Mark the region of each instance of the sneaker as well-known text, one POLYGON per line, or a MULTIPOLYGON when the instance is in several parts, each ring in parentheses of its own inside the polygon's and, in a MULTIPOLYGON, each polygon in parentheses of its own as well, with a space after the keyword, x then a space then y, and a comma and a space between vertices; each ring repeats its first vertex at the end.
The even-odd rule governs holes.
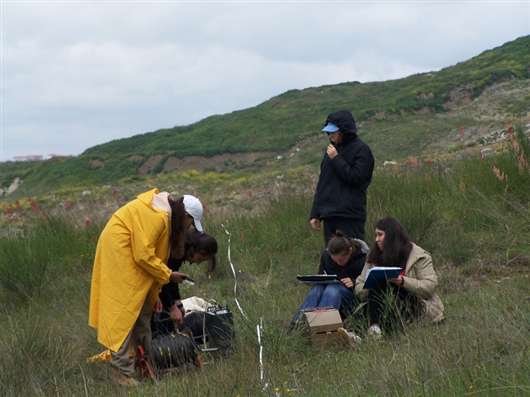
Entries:
POLYGON ((132 377, 123 373, 117 369, 115 368, 111 368, 111 378, 114 383, 119 385, 122 386, 131 387, 135 387, 139 385, 138 381, 132 377))
POLYGON ((337 332, 339 336, 344 342, 346 344, 353 348, 355 348, 357 344, 361 343, 361 338, 353 332, 349 331, 342 327, 337 328, 337 332))
POLYGON ((377 324, 372 324, 368 329, 368 335, 373 338, 376 339, 380 339, 382 336, 382 331, 379 325, 377 324))

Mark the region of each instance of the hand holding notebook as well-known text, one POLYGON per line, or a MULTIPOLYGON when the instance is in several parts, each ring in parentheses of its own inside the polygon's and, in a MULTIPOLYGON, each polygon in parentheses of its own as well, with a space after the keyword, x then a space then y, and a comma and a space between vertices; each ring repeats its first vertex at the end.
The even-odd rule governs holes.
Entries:
POLYGON ((373 267, 368 270, 363 288, 368 289, 372 289, 376 287, 381 283, 387 280, 397 278, 403 269, 399 267, 373 267))

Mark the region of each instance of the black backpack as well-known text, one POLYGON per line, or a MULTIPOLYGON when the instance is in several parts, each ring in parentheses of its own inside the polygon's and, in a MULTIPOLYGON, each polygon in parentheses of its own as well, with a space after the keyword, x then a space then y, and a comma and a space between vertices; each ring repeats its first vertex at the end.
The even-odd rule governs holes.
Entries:
POLYGON ((158 370, 185 366, 192 366, 201 367, 201 361, 199 357, 199 352, 192 338, 188 335, 180 333, 170 333, 153 339, 152 344, 152 357, 153 363, 158 370))
POLYGON ((201 351, 218 352, 224 354, 228 353, 232 351, 235 335, 232 312, 226 307, 217 306, 210 306, 206 312, 195 311, 188 314, 184 317, 182 332, 189 332, 192 336, 194 341, 199 347, 201 351))

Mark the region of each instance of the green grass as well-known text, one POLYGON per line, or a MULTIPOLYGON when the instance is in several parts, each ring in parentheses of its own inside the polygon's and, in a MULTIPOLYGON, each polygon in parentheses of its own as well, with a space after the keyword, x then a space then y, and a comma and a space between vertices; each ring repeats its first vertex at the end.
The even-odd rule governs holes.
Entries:
MULTIPOLYGON (((440 326, 419 323, 406 328, 405 332, 378 342, 365 339, 356 352, 338 348, 322 351, 313 348, 302 335, 286 335, 285 326, 307 292, 307 288, 295 282, 295 275, 316 270, 322 242, 322 236, 309 230, 307 220, 311 197, 306 195, 279 197, 255 216, 210 217, 207 223, 209 232, 218 237, 220 248, 218 272, 209 280, 201 266, 185 266, 197 282, 195 287, 182 287, 183 296, 199 295, 229 304, 235 314, 237 339, 235 354, 223 360, 208 359, 205 368, 164 378, 157 385, 145 384, 129 393, 138 396, 193 395, 218 396, 274 395, 287 396, 322 396, 333 395, 518 396, 530 393, 528 327, 530 312, 528 305, 528 266, 530 262, 530 172, 519 170, 511 151, 486 161, 472 160, 451 164, 449 169, 425 168, 394 173, 378 173, 369 191, 369 219, 367 223, 367 236, 372 236, 374 220, 387 215, 397 216, 407 228, 414 241, 431 252, 440 278, 439 293, 446 306, 447 321, 440 326), (242 319, 233 301, 233 280, 227 261, 227 239, 221 224, 231 232, 231 255, 238 272, 240 301, 249 319, 242 319), (264 326, 264 364, 269 387, 263 392, 259 379, 255 327, 262 318, 264 326), (498 181, 490 169, 495 164, 508 175, 508 184, 498 181)), ((101 350, 87 324, 87 314, 92 262, 97 237, 102 225, 84 227, 78 219, 51 218, 40 220, 28 220, 21 226, 9 227, 0 243, 0 395, 16 396, 79 395, 101 396, 125 394, 108 381, 108 368, 103 364, 87 364, 85 359, 101 350)), ((364 329, 357 319, 352 324, 364 329)))

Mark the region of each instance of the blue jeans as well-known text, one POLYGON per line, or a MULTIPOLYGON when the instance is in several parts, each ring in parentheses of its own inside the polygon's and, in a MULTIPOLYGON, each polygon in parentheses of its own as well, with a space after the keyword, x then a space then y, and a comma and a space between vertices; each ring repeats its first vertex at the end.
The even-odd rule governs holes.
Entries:
POLYGON ((342 283, 338 282, 337 283, 325 284, 318 284, 311 288, 304 301, 299 308, 292 321, 295 323, 299 321, 304 311, 308 309, 329 307, 334 308, 340 311, 344 314, 350 312, 354 304, 354 295, 352 289, 346 288, 342 283))

